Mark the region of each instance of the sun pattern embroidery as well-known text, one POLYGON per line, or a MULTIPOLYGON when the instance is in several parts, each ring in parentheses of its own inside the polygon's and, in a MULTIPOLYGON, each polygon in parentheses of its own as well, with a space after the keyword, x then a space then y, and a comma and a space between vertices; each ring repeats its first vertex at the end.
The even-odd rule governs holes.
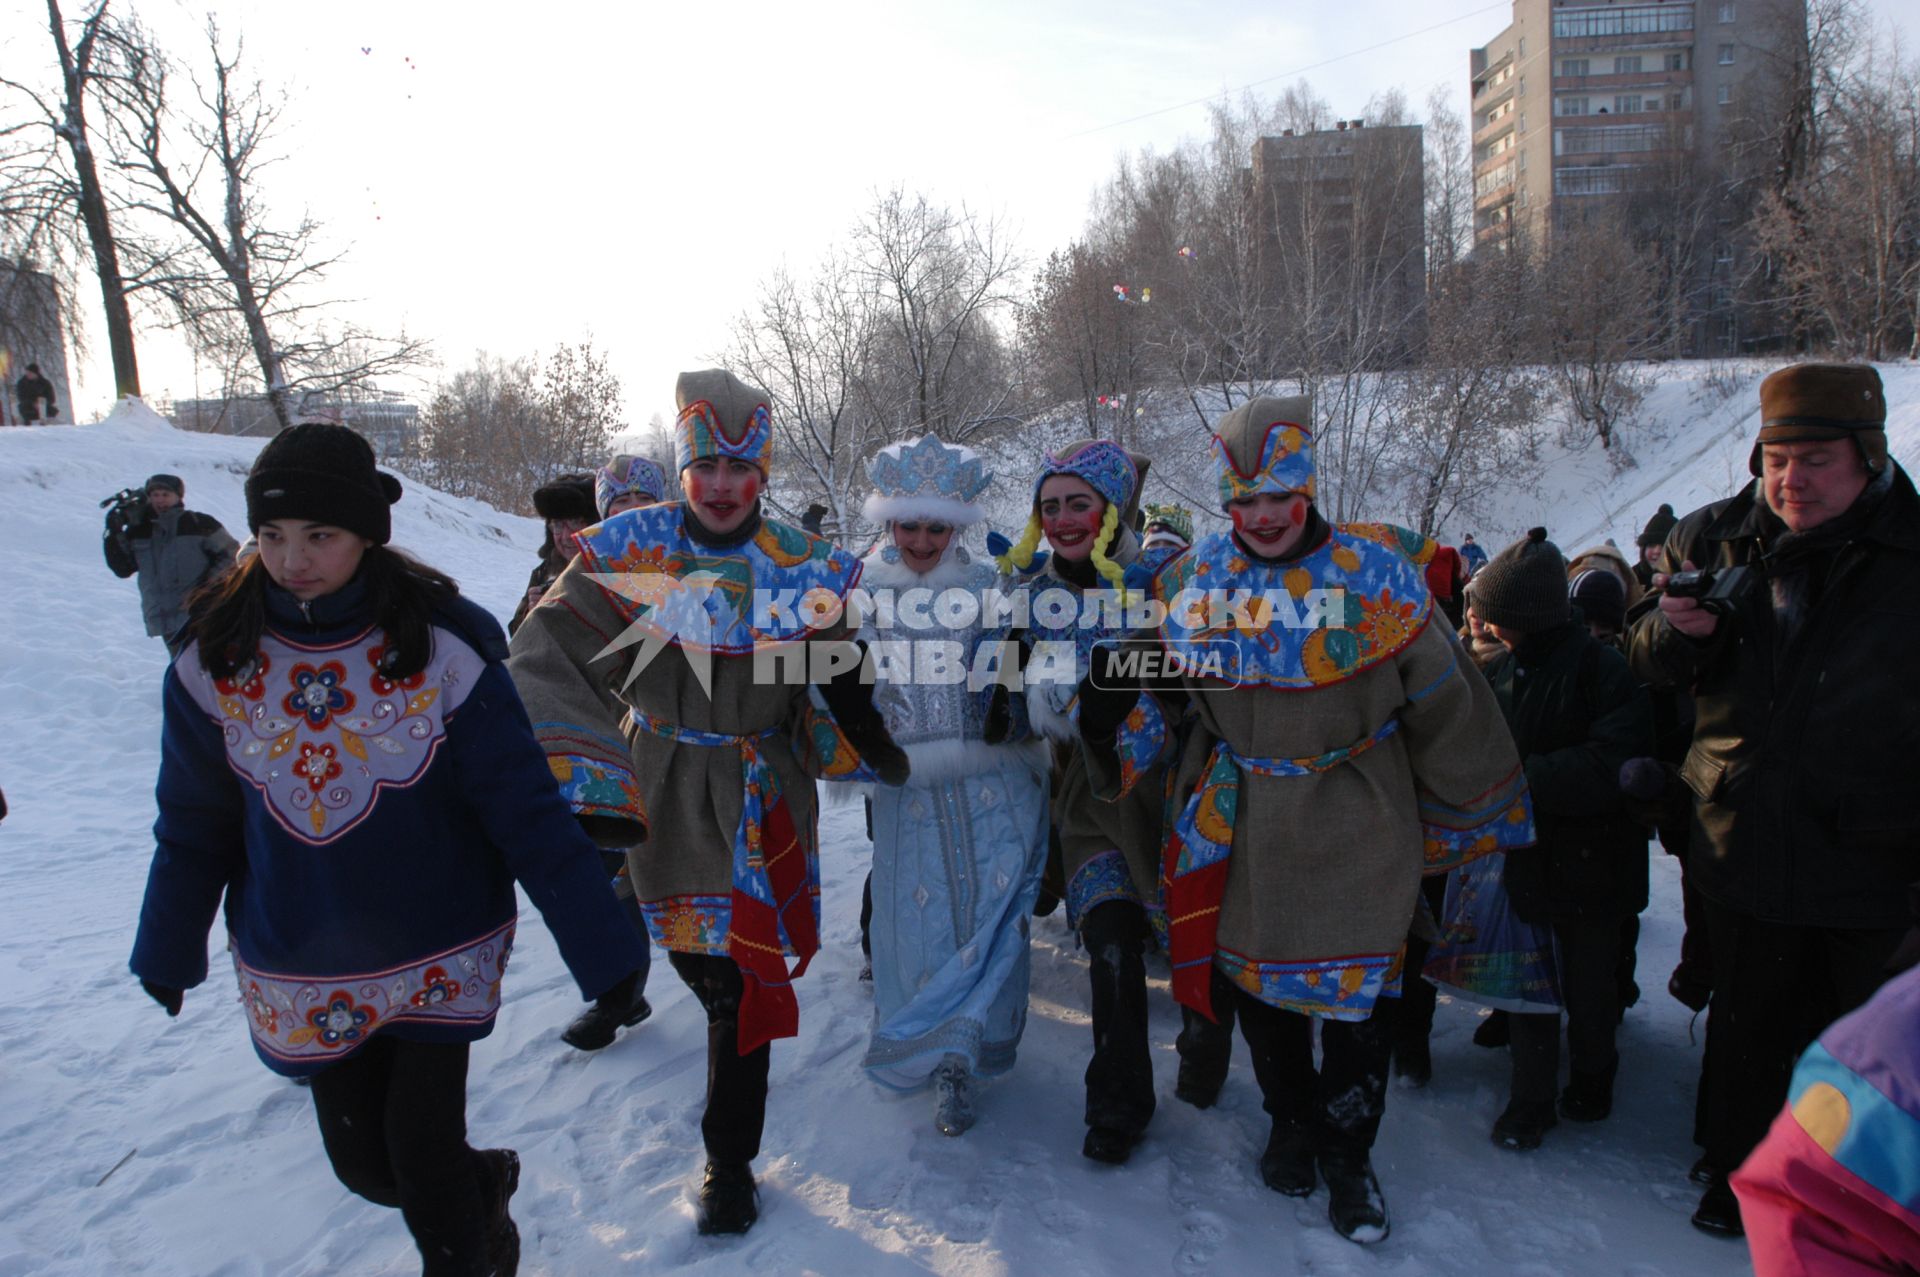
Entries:
POLYGON ((1362 618, 1358 626, 1368 653, 1398 650, 1415 631, 1416 604, 1411 601, 1399 602, 1393 599, 1391 590, 1383 589, 1377 599, 1361 597, 1362 618))
POLYGON ((303 663, 293 666, 289 676, 295 690, 283 699, 283 709, 290 716, 304 716, 309 726, 316 730, 326 727, 332 716, 350 711, 355 703, 355 696, 343 686, 347 671, 339 661, 329 661, 318 667, 303 663))
POLYGON ((327 1003, 308 1012, 307 1020, 321 1045, 330 1049, 353 1044, 368 1034, 376 1017, 372 1007, 355 1003, 350 993, 337 989, 329 997, 327 1003))

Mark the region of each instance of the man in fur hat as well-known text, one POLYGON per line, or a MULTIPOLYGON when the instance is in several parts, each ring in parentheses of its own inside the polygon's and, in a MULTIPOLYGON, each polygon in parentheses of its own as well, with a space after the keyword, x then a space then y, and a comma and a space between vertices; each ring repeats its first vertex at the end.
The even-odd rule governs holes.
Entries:
POLYGON ((1694 799, 1687 879, 1704 897, 1713 974, 1704 1158, 1695 1169, 1706 1190, 1692 1222, 1706 1231, 1738 1235, 1743 1225, 1726 1178, 1752 1150, 1783 1103, 1795 1058, 1827 1023, 1862 1004, 1884 979, 1884 964, 1907 929, 1906 886, 1920 878, 1920 812, 1909 791, 1920 766, 1920 684, 1911 677, 1912 621, 1920 621, 1920 501, 1906 472, 1888 456, 1883 385, 1870 365, 1802 364, 1779 370, 1761 385, 1762 424, 1749 460, 1754 480, 1739 494, 1683 516, 1665 541, 1653 580, 1657 601, 1630 626, 1627 652, 1636 675, 1657 686, 1693 687, 1697 721, 1681 775, 1694 799), (1712 569, 1712 583, 1677 574, 1712 569))

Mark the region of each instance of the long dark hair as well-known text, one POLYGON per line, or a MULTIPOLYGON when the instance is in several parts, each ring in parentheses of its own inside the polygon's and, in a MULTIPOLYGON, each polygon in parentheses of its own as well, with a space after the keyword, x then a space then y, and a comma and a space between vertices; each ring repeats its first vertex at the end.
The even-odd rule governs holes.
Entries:
MULTIPOLYGON (((382 665, 385 676, 398 680, 420 672, 432 655, 432 610, 459 595, 459 585, 450 577, 404 553, 383 545, 368 546, 356 576, 365 584, 368 609, 388 641, 382 665)), ((189 598, 188 636, 198 642, 201 663, 215 678, 230 679, 255 661, 266 622, 266 590, 271 578, 257 553, 198 587, 189 598)))

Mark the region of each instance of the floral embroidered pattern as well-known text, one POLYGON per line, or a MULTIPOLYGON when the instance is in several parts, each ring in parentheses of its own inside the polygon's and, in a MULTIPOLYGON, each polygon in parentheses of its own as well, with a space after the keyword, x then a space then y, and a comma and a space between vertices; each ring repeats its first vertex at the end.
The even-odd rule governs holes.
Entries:
POLYGON ((677 896, 642 903, 643 914, 652 940, 667 951, 727 956, 731 913, 731 898, 724 896, 677 896))
POLYGON ((234 951, 235 968, 255 1045, 267 1058, 291 1064, 337 1058, 361 1046, 382 1027, 403 1021, 484 1024, 498 1012, 500 984, 508 964, 515 924, 510 921, 479 939, 405 965, 375 972, 307 976, 269 972, 249 965, 234 951))
POLYGON ((354 696, 342 686, 346 677, 345 667, 338 661, 330 661, 317 668, 303 663, 294 666, 289 676, 295 689, 283 699, 283 708, 289 716, 305 715, 310 726, 316 729, 325 727, 333 715, 348 712, 356 702, 354 696))
POLYGON ((192 698, 221 730, 230 766, 256 789, 275 820, 298 839, 318 846, 341 836, 368 816, 383 788, 410 784, 427 768, 445 736, 445 721, 485 667, 479 655, 450 633, 436 629, 432 659, 420 673, 396 682, 380 673, 383 639, 377 630, 320 650, 301 646, 270 630, 262 636, 258 665, 237 680, 212 680, 196 661, 177 671, 192 698))
POLYGON ((1087 912, 1096 906, 1111 900, 1122 900, 1144 905, 1143 896, 1134 883, 1123 853, 1116 849, 1093 856, 1076 871, 1067 886, 1068 924, 1077 930, 1087 912))
POLYGON ((1215 954, 1215 966, 1238 987, 1269 1006, 1327 1019, 1357 1021, 1369 1018, 1378 999, 1397 988, 1402 958, 1400 952, 1307 962, 1260 960, 1223 950, 1215 954))
POLYGON ((308 1027, 296 1030, 290 1038, 294 1045, 300 1045, 307 1041, 316 1041, 325 1048, 334 1049, 358 1043, 369 1031, 378 1014, 370 1007, 356 1004, 350 994, 343 990, 336 990, 328 996, 326 1003, 309 1011, 306 1016, 308 1027))

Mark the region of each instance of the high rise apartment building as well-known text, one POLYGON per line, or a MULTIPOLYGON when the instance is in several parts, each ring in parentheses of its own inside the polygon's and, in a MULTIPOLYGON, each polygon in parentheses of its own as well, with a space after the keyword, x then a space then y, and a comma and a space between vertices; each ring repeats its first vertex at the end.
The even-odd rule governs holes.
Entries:
POLYGON ((1777 75, 1791 60, 1792 31, 1805 29, 1805 0, 1513 0, 1511 24, 1484 47, 1470 52, 1477 244, 1503 241, 1516 222, 1542 235, 1562 212, 1591 200, 1627 193, 1679 173, 1709 174, 1716 166, 1662 163, 1680 158, 1710 160, 1725 142, 1757 75, 1777 75))

